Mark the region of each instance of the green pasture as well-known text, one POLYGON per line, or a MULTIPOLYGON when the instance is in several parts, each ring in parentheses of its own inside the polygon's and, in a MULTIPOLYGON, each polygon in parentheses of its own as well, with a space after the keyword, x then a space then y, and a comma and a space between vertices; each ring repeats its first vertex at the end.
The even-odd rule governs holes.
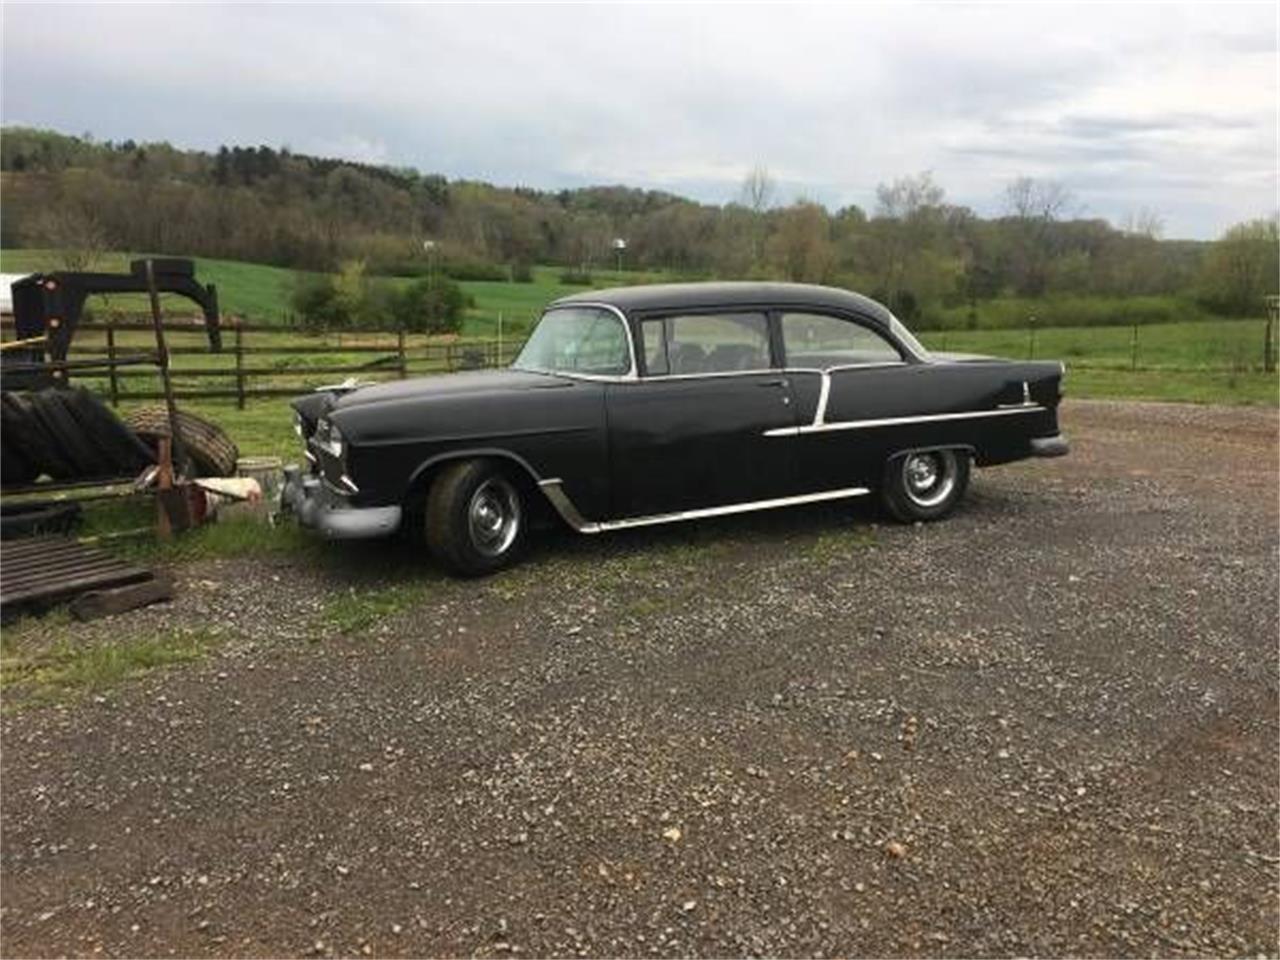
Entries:
MULTIPOLYGON (((252 263, 195 257, 196 277, 202 283, 213 283, 217 287, 221 312, 254 322, 285 326, 291 319, 291 300, 300 278, 313 278, 317 274, 252 263)), ((515 335, 527 330, 548 302, 563 295, 585 288, 560 283, 561 267, 534 267, 532 282, 464 281, 459 284, 475 303, 466 310, 462 334, 471 337, 496 337, 500 319, 504 329, 515 335)), ((57 270, 60 266, 58 253, 50 249, 0 250, 0 273, 22 273, 57 270)), ((89 306, 99 317, 115 311, 132 314, 149 310, 146 295, 123 295, 90 298, 89 306)), ((662 278, 654 273, 599 271, 593 275, 593 285, 598 287, 649 282, 662 278)), ((106 272, 127 272, 130 261, 144 255, 119 252, 105 254, 91 269, 106 272)), ((162 309, 179 314, 190 314, 193 305, 183 298, 169 295, 162 297, 162 309)), ((413 282, 415 278, 397 277, 371 277, 369 282, 386 284, 398 288, 413 282)))
MULTIPOLYGON (((1197 402, 1276 404, 1277 376, 1262 372, 1266 326, 1263 320, 1206 319, 1194 312, 1187 321, 1116 326, 1094 325, 1096 317, 1084 317, 1080 326, 1039 326, 1035 328, 922 331, 921 338, 930 349, 1016 358, 1058 359, 1067 363, 1069 396, 1148 398, 1197 402)), ((267 375, 246 377, 246 385, 296 386, 299 391, 354 375, 378 379, 395 375, 396 341, 388 334, 353 333, 314 335, 284 327, 297 274, 287 269, 197 257, 197 277, 218 285, 222 310, 257 323, 279 324, 280 330, 245 332, 245 369, 267 371, 267 375), (359 365, 363 371, 354 374, 318 372, 317 368, 359 365), (355 353, 354 346, 377 348, 355 353)), ((505 356, 509 357, 547 302, 581 288, 560 283, 560 267, 535 267, 533 283, 462 282, 473 301, 459 339, 408 335, 406 345, 410 375, 438 372, 445 366, 444 351, 494 350, 478 341, 495 339, 501 319, 505 356)), ((234 389, 234 378, 206 375, 210 369, 234 369, 233 334, 227 330, 223 355, 209 355, 202 333, 196 330, 170 334, 170 347, 187 349, 173 358, 178 389, 234 389)), ((245 412, 228 405, 228 423, 243 423, 249 452, 276 452, 272 431, 260 428, 264 409, 285 410, 281 400, 258 399, 245 412)), ((0 271, 8 273, 55 269, 59 261, 52 250, 0 250, 0 271)), ((664 279, 654 273, 598 271, 592 281, 598 287, 664 279)), ((132 313, 146 309, 145 298, 115 297, 108 303, 91 302, 100 317, 114 310, 132 313)), ((119 332, 117 350, 146 349, 152 340, 147 332, 119 332)), ((86 328, 76 340, 76 352, 103 348, 104 333, 86 328)), ((105 256, 95 269, 124 271, 133 254, 118 253, 105 256)), ((121 381, 124 390, 155 390, 158 381, 152 376, 121 381)), ((373 282, 409 284, 410 278, 375 278, 373 282)), ((178 315, 190 315, 189 305, 175 297, 178 315)), ((89 382, 106 392, 105 377, 89 382)), ((288 417, 283 413, 278 418, 287 429, 288 417)))
POLYGON ((1092 326, 1025 329, 960 331, 923 331, 919 337, 930 350, 982 354, 1010 358, 1060 359, 1070 366, 1113 369, 1222 370, 1246 371, 1263 367, 1267 323, 1263 320, 1217 320, 1119 327, 1092 326))

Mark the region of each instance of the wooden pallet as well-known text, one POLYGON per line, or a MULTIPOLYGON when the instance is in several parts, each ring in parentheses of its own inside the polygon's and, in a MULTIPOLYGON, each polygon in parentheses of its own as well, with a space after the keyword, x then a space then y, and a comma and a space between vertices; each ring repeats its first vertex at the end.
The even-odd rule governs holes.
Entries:
POLYGON ((151 570, 133 565, 67 537, 42 536, 0 542, 0 605, 8 612, 18 605, 29 604, 43 605, 69 599, 84 592, 152 580, 154 575, 151 570))

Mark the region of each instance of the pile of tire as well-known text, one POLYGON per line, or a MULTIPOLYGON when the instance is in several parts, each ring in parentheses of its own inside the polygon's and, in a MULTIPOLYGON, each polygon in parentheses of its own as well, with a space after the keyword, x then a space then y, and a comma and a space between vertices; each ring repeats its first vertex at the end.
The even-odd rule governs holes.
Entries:
POLYGON ((7 486, 31 483, 43 474, 57 481, 84 480, 137 474, 154 460, 152 455, 136 434, 93 394, 84 388, 50 388, 34 392, 6 391, 0 397, 0 483, 7 486))
MULTIPOLYGON (((134 476, 156 461, 157 438, 170 435, 168 413, 162 405, 131 410, 122 421, 99 397, 81 386, 29 391, 6 391, 0 394, 0 486, 27 485, 45 475, 58 482, 134 476)), ((179 411, 177 417, 185 463, 177 464, 179 472, 187 476, 228 476, 235 472, 238 449, 218 426, 185 411, 179 411)))

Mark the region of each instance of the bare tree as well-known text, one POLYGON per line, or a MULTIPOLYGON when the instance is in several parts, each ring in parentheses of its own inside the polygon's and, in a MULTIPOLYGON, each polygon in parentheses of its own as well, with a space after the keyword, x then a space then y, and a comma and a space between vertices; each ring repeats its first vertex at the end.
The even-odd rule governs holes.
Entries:
POLYGON ((769 173, 767 167, 759 163, 746 174, 740 189, 741 203, 756 214, 761 214, 773 205, 776 195, 776 182, 769 173))
POLYGON ((1026 296, 1041 296, 1047 289, 1051 263, 1054 255, 1055 223, 1079 212, 1081 208, 1071 190, 1058 181, 1040 180, 1024 176, 1014 180, 1006 187, 1005 198, 1007 212, 1015 222, 1014 234, 1016 242, 1011 257, 1011 267, 1018 292, 1026 296))
POLYGON ((944 189, 933 181, 932 172, 926 171, 917 175, 898 178, 891 185, 879 184, 876 189, 877 199, 877 216, 905 221, 917 216, 923 211, 941 208, 945 195, 944 189))
POLYGON ((1165 225, 1163 217, 1155 210, 1144 206, 1135 212, 1131 211, 1125 216, 1121 226, 1122 231, 1130 236, 1141 237, 1153 240, 1159 240, 1163 236, 1165 225))
POLYGON ((757 164, 748 173, 744 179, 740 191, 741 203, 752 212, 751 236, 751 267, 754 272, 761 265, 768 226, 765 217, 766 212, 773 204, 777 185, 764 165, 757 164))
POLYGON ((873 224, 876 239, 870 261, 876 274, 877 290, 894 309, 910 316, 909 304, 917 298, 910 290, 909 277, 919 278, 927 271, 922 268, 926 261, 931 260, 946 219, 945 190, 933 180, 932 171, 925 171, 916 175, 897 178, 890 184, 878 184, 876 191, 877 199, 876 218, 873 224))
POLYGON ((83 271, 96 263, 109 248, 108 236, 96 217, 71 205, 44 210, 37 218, 34 231, 37 240, 58 253, 58 260, 63 269, 70 271, 83 271))
POLYGON ((1081 209, 1072 191, 1061 182, 1049 180, 1038 180, 1024 176, 1014 180, 1006 188, 1005 194, 1006 208, 1010 215, 1021 220, 1051 222, 1076 215, 1081 209))

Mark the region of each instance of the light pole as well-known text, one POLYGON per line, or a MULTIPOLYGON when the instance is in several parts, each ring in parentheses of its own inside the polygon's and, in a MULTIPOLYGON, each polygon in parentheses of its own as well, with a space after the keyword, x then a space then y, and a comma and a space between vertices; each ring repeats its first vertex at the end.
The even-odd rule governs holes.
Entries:
POLYGON ((435 254, 437 245, 435 240, 430 239, 423 239, 422 246, 428 260, 428 276, 430 284, 434 289, 435 283, 435 254))
POLYGON ((623 254, 627 247, 627 241, 621 237, 613 239, 613 246, 616 256, 617 273, 621 274, 622 270, 622 262, 623 254))

